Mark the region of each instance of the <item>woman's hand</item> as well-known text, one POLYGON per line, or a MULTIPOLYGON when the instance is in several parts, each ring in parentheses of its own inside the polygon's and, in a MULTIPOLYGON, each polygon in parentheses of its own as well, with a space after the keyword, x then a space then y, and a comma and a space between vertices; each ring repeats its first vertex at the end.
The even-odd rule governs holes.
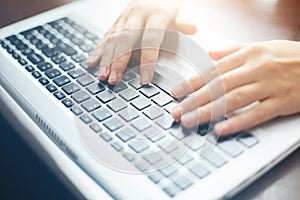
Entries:
POLYGON ((269 42, 257 43, 245 46, 237 46, 228 50, 211 52, 210 55, 216 61, 216 68, 220 77, 214 77, 206 83, 204 79, 199 75, 194 77, 183 83, 173 89, 173 95, 177 97, 183 97, 190 93, 195 92, 173 109, 172 114, 176 120, 180 120, 184 126, 191 127, 210 121, 214 117, 223 116, 253 103, 255 103, 247 109, 241 110, 227 119, 226 121, 217 123, 214 128, 215 132, 221 135, 226 135, 240 131, 254 126, 258 124, 279 116, 284 116, 294 114, 300 111, 300 43, 288 41, 271 41, 269 42), (214 83, 218 82, 224 85, 219 85, 225 91, 215 92, 209 90, 214 83), (223 112, 219 112, 217 116, 212 113, 213 106, 225 108, 223 112), (210 91, 215 94, 211 96, 210 91))
POLYGON ((152 79, 154 71, 154 67, 158 57, 159 49, 165 34, 165 29, 173 29, 186 34, 193 34, 196 32, 196 28, 183 13, 178 0, 154 0, 150 1, 140 0, 133 0, 128 6, 102 40, 101 42, 91 54, 86 63, 89 66, 96 66, 99 62, 99 79, 104 80, 108 79, 109 84, 115 84, 119 82, 125 70, 131 56, 134 46, 137 42, 141 42, 141 55, 140 60, 141 70, 141 84, 148 84, 152 79))

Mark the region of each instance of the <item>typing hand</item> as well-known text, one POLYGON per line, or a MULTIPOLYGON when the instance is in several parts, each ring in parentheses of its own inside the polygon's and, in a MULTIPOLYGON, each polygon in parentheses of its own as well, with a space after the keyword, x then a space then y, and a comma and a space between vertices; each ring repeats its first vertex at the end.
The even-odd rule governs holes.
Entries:
POLYGON ((172 114, 176 120, 180 120, 184 126, 191 127, 210 121, 213 118, 227 114, 254 103, 249 109, 243 109, 230 117, 226 121, 217 123, 214 128, 215 132, 221 135, 226 135, 240 131, 254 126, 258 124, 279 116, 284 116, 294 114, 300 111, 300 43, 287 41, 269 41, 271 42, 258 43, 245 46, 238 46, 222 51, 210 52, 210 57, 217 61, 216 66, 219 76, 211 78, 206 84, 201 75, 193 77, 186 82, 180 84, 173 89, 173 96, 180 97, 193 93, 181 103, 173 109, 172 114), (219 112, 216 117, 212 112, 214 106, 218 108, 224 107, 223 112, 219 112), (216 89, 221 87, 224 88, 223 92, 216 89), (215 91, 209 91, 209 88, 215 88, 215 91), (222 84, 223 86, 214 84, 216 83, 222 84), (209 92, 213 92, 212 96, 209 92))
POLYGON ((151 82, 154 72, 154 67, 158 57, 160 45, 164 37, 165 31, 168 28, 176 30, 185 34, 192 34, 196 32, 196 27, 187 18, 183 13, 180 5, 177 0, 154 0, 150 1, 140 0, 133 0, 128 6, 108 32, 100 43, 91 54, 86 63, 89 66, 96 66, 99 62, 99 79, 104 80, 108 79, 109 84, 115 84, 119 82, 131 57, 134 46, 137 42, 141 43, 140 69, 141 73, 141 83, 144 84, 151 82))

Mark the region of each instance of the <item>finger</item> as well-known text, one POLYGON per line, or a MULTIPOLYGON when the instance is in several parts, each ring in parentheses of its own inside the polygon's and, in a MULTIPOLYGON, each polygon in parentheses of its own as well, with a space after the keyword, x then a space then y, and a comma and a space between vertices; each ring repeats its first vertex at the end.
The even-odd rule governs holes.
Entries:
POLYGON ((185 124, 194 126, 199 124, 196 123, 201 124, 225 115, 232 112, 247 106, 257 101, 262 100, 267 98, 270 94, 263 89, 258 83, 250 84, 240 87, 217 99, 203 106, 186 113, 182 113, 181 121, 185 126, 185 124), (199 120, 195 122, 195 118, 192 118, 193 114, 192 112, 198 112, 198 116, 200 116, 199 120))
POLYGON ((218 61, 215 66, 211 67, 205 71, 204 71, 200 74, 195 76, 184 82, 183 82, 176 86, 172 89, 172 93, 174 97, 179 98, 187 95, 199 89, 211 81, 223 74, 234 69, 239 67, 243 65, 246 59, 245 52, 241 51, 238 51, 218 61))
POLYGON ((238 114, 235 116, 231 117, 222 123, 222 122, 217 123, 214 128, 215 132, 220 135, 224 136, 244 130, 264 122, 276 117, 279 116, 280 112, 280 108, 278 105, 278 100, 272 99, 265 99, 267 100, 261 102, 257 105, 253 107, 248 110, 238 114))
POLYGON ((131 53, 133 49, 133 47, 137 40, 139 40, 141 33, 141 27, 143 27, 144 22, 142 18, 139 16, 134 16, 130 18, 129 18, 125 25, 124 26, 124 30, 128 30, 119 34, 118 39, 118 41, 115 47, 114 54, 113 62, 111 66, 111 74, 109 77, 108 82, 111 84, 115 84, 120 81, 121 78, 131 57, 131 53))
POLYGON ((214 60, 220 60, 220 59, 225 57, 226 56, 235 52, 246 46, 247 45, 241 44, 238 44, 234 45, 228 48, 221 50, 212 51, 208 52, 210 57, 214 60))
POLYGON ((159 52, 159 48, 163 40, 165 34, 165 30, 169 24, 169 20, 167 16, 156 15, 152 15, 148 20, 146 24, 146 28, 142 37, 142 45, 141 62, 140 60, 141 68, 141 82, 142 84, 146 84, 150 83, 153 77, 156 62, 158 58, 159 52))
POLYGON ((116 42, 116 36, 112 36, 105 42, 105 46, 103 48, 102 53, 102 57, 99 66, 99 71, 98 78, 101 80, 107 80, 108 76, 109 78, 110 70, 110 65, 112 64, 114 53, 116 42))
POLYGON ((120 29, 120 28, 124 23, 126 19, 122 14, 116 21, 112 27, 105 35, 97 46, 92 52, 89 56, 86 61, 87 66, 91 67, 96 65, 98 64, 100 60, 102 55, 103 47, 105 46, 106 38, 116 30, 120 29))
MULTIPOLYGON (((217 99, 218 98, 233 90, 245 85, 256 82, 256 74, 247 70, 247 65, 234 70, 233 70, 215 79, 209 83, 202 87, 192 95, 188 97, 179 104, 172 110, 172 114, 175 119, 179 119, 181 115, 187 112, 197 109, 197 108, 217 99)), ((269 92, 265 92, 266 95, 269 92)))
POLYGON ((175 25, 178 31, 184 34, 191 35, 197 32, 197 28, 195 24, 191 22, 191 21, 184 11, 182 9, 178 14, 175 19, 175 25))

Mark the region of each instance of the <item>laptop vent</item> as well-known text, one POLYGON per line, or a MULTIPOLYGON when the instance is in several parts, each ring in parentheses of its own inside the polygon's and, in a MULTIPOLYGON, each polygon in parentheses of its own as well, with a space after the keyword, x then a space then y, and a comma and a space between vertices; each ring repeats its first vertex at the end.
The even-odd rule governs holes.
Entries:
POLYGON ((71 159, 76 160, 78 156, 72 151, 70 147, 68 147, 64 141, 63 141, 61 137, 58 136, 52 128, 48 126, 48 125, 40 116, 36 114, 35 117, 36 121, 38 125, 43 131, 55 144, 59 146, 61 150, 65 152, 67 155, 71 157, 71 159))

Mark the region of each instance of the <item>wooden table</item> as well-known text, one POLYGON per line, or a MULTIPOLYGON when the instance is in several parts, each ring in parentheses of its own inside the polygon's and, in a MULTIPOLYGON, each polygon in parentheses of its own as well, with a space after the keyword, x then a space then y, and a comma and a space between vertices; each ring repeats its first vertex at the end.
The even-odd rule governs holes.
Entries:
MULTIPOLYGON (((204 0, 189 0, 186 7, 196 14, 197 23, 201 29, 201 24, 206 24, 226 37, 237 42, 252 42, 276 39, 280 39, 299 40, 300 36, 300 0, 204 0)), ((253 184, 237 195, 234 199, 300 199, 300 149, 299 149, 253 184)), ((72 0, 53 0, 49 1, 31 0, 11 0, 1 4, 0 10, 0 27, 10 24, 19 20, 66 3, 72 0)))

